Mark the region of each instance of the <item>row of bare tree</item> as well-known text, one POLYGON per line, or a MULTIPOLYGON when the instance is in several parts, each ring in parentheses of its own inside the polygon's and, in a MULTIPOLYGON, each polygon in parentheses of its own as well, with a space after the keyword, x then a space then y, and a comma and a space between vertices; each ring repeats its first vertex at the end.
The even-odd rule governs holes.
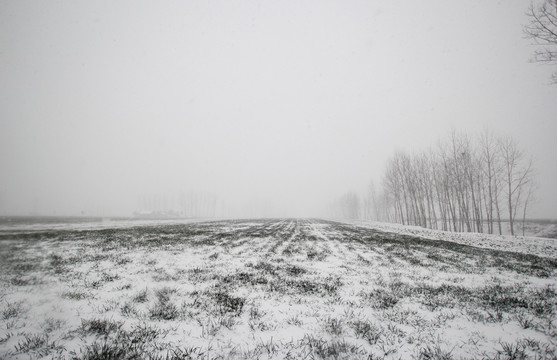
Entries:
POLYGON ((415 225, 444 230, 473 232, 502 233, 502 221, 507 220, 510 225, 510 232, 514 236, 517 219, 522 218, 522 226, 535 189, 534 175, 532 162, 512 138, 498 138, 488 131, 484 131, 480 136, 473 138, 469 135, 453 132, 447 141, 440 142, 438 148, 426 152, 410 154, 405 152, 397 152, 389 161, 384 175, 382 192, 378 195, 372 184, 368 197, 364 201, 365 216, 379 220, 415 225))
POLYGON ((176 194, 145 194, 139 199, 138 206, 140 210, 135 213, 137 215, 152 216, 161 215, 181 217, 215 217, 219 211, 219 203, 216 194, 189 191, 189 193, 183 192, 176 194))

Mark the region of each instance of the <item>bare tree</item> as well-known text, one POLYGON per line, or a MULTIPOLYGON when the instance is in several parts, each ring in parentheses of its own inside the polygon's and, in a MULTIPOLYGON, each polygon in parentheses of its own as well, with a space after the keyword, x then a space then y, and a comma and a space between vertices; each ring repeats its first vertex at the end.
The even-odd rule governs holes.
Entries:
POLYGON ((373 181, 371 181, 368 187, 368 193, 366 198, 364 201, 364 207, 367 214, 366 219, 370 219, 378 221, 382 221, 383 219, 382 203, 384 202, 381 195, 378 195, 373 181))
MULTIPOLYGON (((534 54, 533 61, 554 65, 557 65, 557 0, 543 0, 542 4, 535 5, 532 2, 527 13, 529 20, 529 24, 524 27, 524 32, 528 38, 532 39, 539 47, 534 54)), ((557 72, 552 73, 552 82, 557 84, 557 72)))
POLYGON ((530 180, 527 185, 527 191, 525 199, 523 204, 522 225, 522 236, 525 236, 525 223, 527 210, 530 203, 534 201, 534 194, 537 189, 537 184, 532 180, 530 180))
POLYGON ((485 179, 484 190, 484 204, 488 230, 490 234, 494 233, 494 221, 496 216, 500 235, 502 233, 501 224, 501 219, 499 203, 502 173, 502 163, 496 137, 487 129, 482 132, 479 140, 481 168, 481 172, 485 179))
POLYGON ((500 141, 500 148, 504 163, 506 192, 506 197, 508 209, 511 234, 515 236, 514 229, 514 222, 518 208, 523 200, 525 190, 532 177, 532 160, 525 163, 524 154, 518 147, 517 143, 513 140, 509 138, 505 138, 500 141))

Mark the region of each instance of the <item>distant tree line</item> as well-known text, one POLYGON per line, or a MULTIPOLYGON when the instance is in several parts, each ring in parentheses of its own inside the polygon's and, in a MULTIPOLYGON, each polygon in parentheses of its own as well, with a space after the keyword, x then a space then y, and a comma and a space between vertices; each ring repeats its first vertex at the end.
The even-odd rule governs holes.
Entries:
POLYGON ((502 221, 509 221, 511 235, 515 235, 516 222, 522 219, 523 230, 528 208, 534 196, 535 185, 532 161, 519 147, 515 140, 503 137, 497 137, 485 130, 480 136, 474 138, 466 134, 452 133, 448 140, 440 142, 436 149, 418 153, 398 152, 388 161, 383 179, 381 192, 377 193, 372 185, 364 201, 364 212, 366 217, 378 220, 460 232, 473 232, 502 233, 502 221))
POLYGON ((140 201, 140 211, 135 213, 138 215, 164 215, 180 217, 215 217, 219 211, 218 206, 218 200, 216 195, 211 193, 195 192, 192 191, 188 193, 182 192, 178 194, 166 195, 168 194, 147 194, 143 195, 140 201))
POLYGON ((330 211, 332 216, 336 218, 349 219, 360 219, 361 215, 361 207, 360 196, 353 192, 348 192, 333 201, 330 207, 330 211))

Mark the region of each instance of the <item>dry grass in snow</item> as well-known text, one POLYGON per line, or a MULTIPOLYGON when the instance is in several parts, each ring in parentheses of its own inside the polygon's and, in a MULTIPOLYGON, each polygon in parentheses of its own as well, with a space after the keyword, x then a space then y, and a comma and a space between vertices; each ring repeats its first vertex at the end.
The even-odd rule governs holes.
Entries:
POLYGON ((552 254, 513 252, 450 241, 420 237, 407 232, 384 232, 375 228, 318 220, 283 220, 207 222, 93 230, 52 230, 0 233, 0 358, 122 359, 349 358, 375 359, 548 358, 557 356, 557 300, 556 277, 557 262, 552 254))

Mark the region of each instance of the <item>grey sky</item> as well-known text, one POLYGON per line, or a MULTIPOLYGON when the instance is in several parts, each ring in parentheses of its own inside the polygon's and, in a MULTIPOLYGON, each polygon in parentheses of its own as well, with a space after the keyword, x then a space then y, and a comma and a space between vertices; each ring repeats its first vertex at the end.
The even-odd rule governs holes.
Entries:
POLYGON ((536 160, 540 188, 533 216, 557 218, 557 140, 557 86, 548 85, 551 68, 527 62, 534 50, 522 33, 528 2, 523 0, 489 1, 179 1, 171 2, 117 1, 1 1, 0 5, 0 214, 39 212, 46 214, 94 213, 131 214, 141 195, 190 191, 213 193, 240 208, 251 201, 271 203, 279 215, 319 215, 330 200, 348 190, 364 192, 370 180, 380 181, 386 161, 396 149, 425 150, 453 128, 474 133, 487 126, 497 134, 514 137, 536 160))

